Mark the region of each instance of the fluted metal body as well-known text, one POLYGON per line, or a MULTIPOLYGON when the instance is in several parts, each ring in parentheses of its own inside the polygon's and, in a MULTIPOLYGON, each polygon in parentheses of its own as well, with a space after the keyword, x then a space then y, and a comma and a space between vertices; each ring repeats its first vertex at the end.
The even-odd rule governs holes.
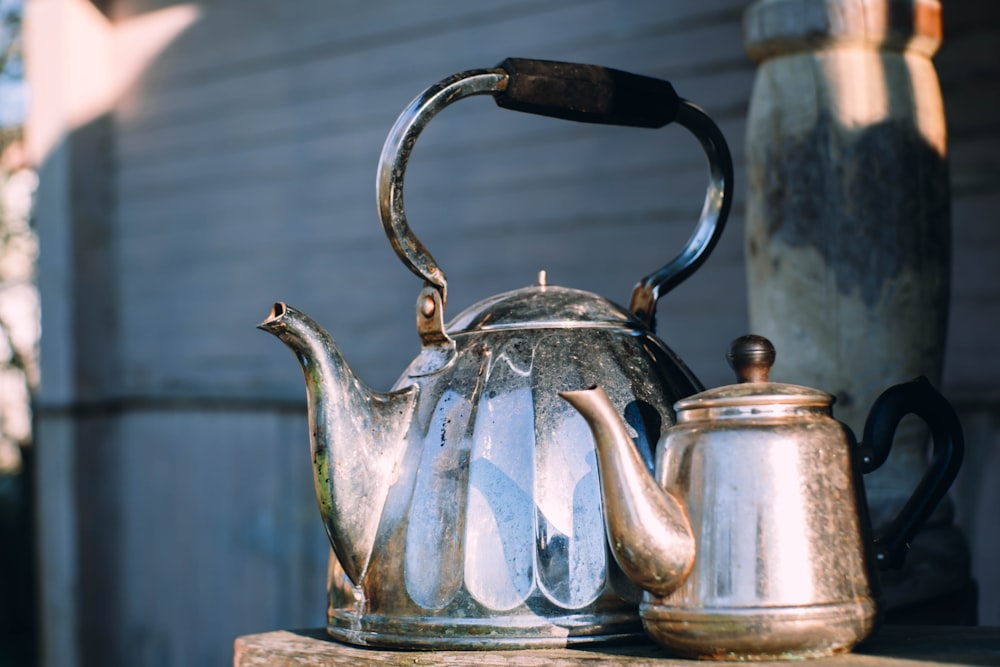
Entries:
MULTIPOLYGON (((584 419, 558 396, 558 392, 601 380, 619 413, 626 415, 637 456, 651 471, 654 445, 673 419, 672 401, 701 389, 684 364, 628 311, 588 292, 541 284, 494 297, 460 314, 447 329, 457 347, 447 368, 426 375, 419 357, 390 393, 380 394, 351 382, 325 382, 317 374, 340 364, 331 338, 318 334, 281 336, 300 359, 308 383, 322 400, 309 411, 326 417, 314 421, 312 432, 317 491, 331 539, 345 529, 332 519, 326 498, 355 494, 348 525, 359 534, 373 533, 372 550, 359 558, 340 559, 354 585, 351 598, 330 614, 329 632, 351 643, 413 647, 510 647, 557 645, 634 636, 642 632, 636 609, 640 591, 623 576, 608 552, 593 442, 584 419), (385 496, 357 491, 368 468, 389 471, 385 496), (367 442, 364 430, 394 434, 375 443, 367 442), (348 570, 353 562, 364 563, 363 569, 348 570), (413 412, 403 409, 415 397, 413 412)), ((293 309, 282 304, 275 310, 300 326, 315 326, 293 309)), ((261 326, 273 333, 277 325, 269 320, 261 326)))
MULTIPOLYGON (((625 310, 616 310, 594 296, 555 287, 535 287, 496 300, 488 307, 459 317, 449 330, 458 347, 454 365, 448 374, 414 378, 422 396, 420 411, 415 417, 399 480, 389 497, 369 580, 379 587, 407 593, 378 600, 395 619, 410 614, 425 617, 419 622, 464 628, 480 622, 486 631, 486 640, 504 642, 504 633, 538 632, 536 642, 550 634, 555 644, 638 632, 634 604, 638 591, 620 577, 605 545, 601 497, 592 441, 582 420, 557 397, 558 391, 603 377, 612 383, 610 393, 623 413, 626 409, 636 412, 637 451, 651 465, 659 427, 667 427, 672 413, 665 396, 687 396, 698 386, 692 377, 676 372, 682 366, 663 344, 642 332, 625 310), (641 424, 641 414, 652 410, 668 424, 641 424), (573 315, 584 308, 588 323, 573 315), (525 322, 525 311, 538 311, 525 322), (595 313, 595 303, 608 309, 595 313)), ((333 616, 333 628, 354 621, 354 612, 333 616)))
POLYGON ((317 496, 337 559, 331 565, 329 631, 335 637, 355 644, 415 648, 517 648, 612 640, 641 634, 637 608, 639 591, 620 571, 608 551, 594 446, 583 418, 558 396, 558 392, 600 382, 631 428, 633 458, 649 472, 660 433, 673 423, 673 402, 702 388, 681 361, 653 333, 657 300, 702 265, 723 230, 732 199, 732 161, 719 128, 698 107, 678 97, 668 82, 589 65, 507 58, 500 67, 455 74, 426 89, 402 113, 388 135, 378 169, 377 200, 381 222, 394 251, 423 282, 416 309, 416 326, 422 349, 390 393, 371 392, 350 372, 332 339, 306 316, 280 303, 261 327, 279 336, 297 354, 307 381, 317 496), (628 310, 588 292, 547 285, 541 271, 538 284, 486 299, 445 324, 447 281, 444 273, 410 228, 403 207, 404 171, 411 151, 425 124, 443 107, 467 96, 490 94, 501 107, 573 120, 657 128, 674 121, 696 135, 708 159, 708 184, 700 220, 678 256, 637 283, 628 310))

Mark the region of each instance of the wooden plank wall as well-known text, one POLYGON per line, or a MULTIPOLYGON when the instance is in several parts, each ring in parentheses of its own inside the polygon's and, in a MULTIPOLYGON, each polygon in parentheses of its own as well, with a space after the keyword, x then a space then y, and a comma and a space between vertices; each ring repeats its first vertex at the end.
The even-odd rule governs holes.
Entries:
MULTIPOLYGON (((742 149, 742 118, 754 71, 742 53, 738 3, 510 1, 485 3, 423 2, 419 12, 378 3, 211 2, 199 6, 199 19, 165 48, 103 118, 76 133, 97 138, 75 146, 82 162, 96 152, 108 161, 109 215, 77 219, 76 256, 81 275, 73 293, 78 410, 69 410, 77 462, 70 497, 76 508, 75 655, 80 664, 219 664, 228 661, 234 636, 281 627, 322 624, 326 549, 310 482, 300 371, 283 345, 253 328, 276 299, 286 299, 328 325, 363 378, 377 388, 388 388, 418 349, 412 311, 420 285, 392 253, 375 218, 374 174, 381 143, 398 113, 422 88, 458 70, 492 66, 511 55, 594 62, 672 79, 681 94, 702 104, 722 125, 738 157, 742 149)), ((698 219, 706 173, 699 147, 681 128, 652 131, 578 125, 501 111, 485 98, 449 108, 427 129, 414 154, 407 184, 409 220, 451 277, 450 315, 493 293, 530 284, 543 267, 554 283, 580 287, 626 302, 633 283, 677 253, 698 219)), ((707 383, 727 378, 720 351, 745 328, 739 201, 730 231, 705 270, 665 299, 660 314, 662 333, 682 354, 707 360, 707 383)), ((122 32, 139 21, 155 21, 170 3, 112 2, 109 17, 122 32)), ((46 420, 56 423, 58 409, 49 405, 46 420)), ((62 660, 74 650, 48 651, 62 660)), ((116 57, 128 58, 123 39, 116 57)))
MULTIPOLYGON (((742 257, 743 121, 755 69, 742 52, 739 0, 490 0, 425 0, 419 3, 214 0, 198 4, 198 16, 114 102, 101 143, 83 152, 108 158, 108 209, 89 237, 76 239, 79 269, 92 248, 109 274, 79 274, 75 297, 50 289, 48 304, 73 309, 76 354, 85 358, 73 405, 54 405, 41 417, 51 432, 69 416, 76 467, 72 499, 78 545, 57 570, 76 569, 65 590, 76 644, 48 654, 74 657, 78 664, 191 665, 227 663, 235 635, 322 623, 326 548, 310 484, 301 377, 293 358, 277 341, 253 328, 276 299, 286 300, 328 326, 363 379, 386 390, 418 349, 412 310, 421 283, 395 258, 376 220, 373 177, 382 141, 399 112, 422 88, 458 70, 492 66, 509 55, 591 62, 666 78, 719 122, 736 158, 738 194, 728 230, 712 258, 694 277, 663 299, 658 316, 661 335, 709 386, 730 381, 721 352, 747 325, 742 257)), ((686 240, 700 209, 706 173, 699 147, 682 129, 644 130, 588 126, 505 112, 484 98, 461 102, 435 119, 418 142, 408 173, 406 203, 411 225, 450 276, 449 316, 488 295, 529 284, 546 268, 551 283, 580 287, 625 303, 635 280, 672 258, 686 240)), ((1000 355, 984 358, 984 335, 972 323, 998 320, 996 262, 985 285, 959 260, 947 389, 995 387, 1000 355)), ((956 204, 957 256, 977 256, 1000 244, 994 228, 984 223, 997 190, 965 192, 956 204)), ((118 0, 106 11, 117 28, 157 18, 173 2, 118 0)), ((977 125, 962 149, 972 161, 994 159, 976 148, 977 125)))
MULTIPOLYGON (((398 112, 424 87, 458 70, 493 66, 509 54, 595 62, 672 79, 681 93, 703 105, 723 125, 737 155, 742 149, 742 119, 753 71, 741 50, 739 3, 717 0, 701 3, 511 2, 422 2, 420 11, 390 11, 381 3, 217 3, 152 66, 116 111, 117 207, 122 313, 122 382, 127 393, 204 392, 229 396, 297 396, 299 376, 284 352, 249 326, 265 316, 272 299, 289 300, 329 327, 359 371, 376 387, 387 388, 417 350, 412 308, 421 283, 394 257, 376 220, 373 177, 381 145, 398 112)), ((457 104, 434 121, 419 141, 407 177, 407 210, 413 227, 451 278, 449 315, 486 296, 532 283, 539 268, 548 270, 551 282, 589 289, 626 303, 634 281, 673 257, 693 228, 702 200, 703 160, 695 143, 679 128, 656 131, 586 126, 500 111, 486 98, 457 104)), ((664 336, 684 354, 712 358, 709 379, 726 377, 720 354, 729 338, 745 329, 739 203, 731 230, 709 267, 661 308, 664 336)))
POLYGON ((1000 4, 956 0, 943 3, 944 43, 935 61, 942 87, 948 123, 952 189, 953 253, 952 296, 944 379, 945 389, 959 407, 967 442, 967 456, 954 493, 959 520, 970 542, 973 574, 979 586, 979 620, 981 624, 1000 625, 1000 540, 997 529, 996 509, 1000 504, 1000 356, 992 352, 1000 320, 1000 226, 996 212, 1000 206, 1000 59, 1000 4))
POLYGON ((1000 244, 1000 225, 988 222, 995 219, 1000 186, 1000 127, 996 120, 1000 105, 1000 7, 994 3, 980 3, 964 0, 943 3, 944 42, 935 61, 945 102, 948 126, 953 205, 952 209, 954 242, 952 309, 945 377, 945 384, 963 393, 996 398, 999 392, 1000 360, 986 352, 994 341, 1000 295, 1000 268, 996 261, 996 251, 1000 244))

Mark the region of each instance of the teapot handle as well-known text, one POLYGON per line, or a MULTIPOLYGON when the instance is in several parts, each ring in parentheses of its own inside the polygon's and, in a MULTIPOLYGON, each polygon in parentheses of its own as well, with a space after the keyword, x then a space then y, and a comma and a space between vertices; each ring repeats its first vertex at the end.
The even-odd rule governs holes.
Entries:
POLYGON ((427 283, 418 303, 418 328, 425 348, 449 340, 444 331, 443 309, 447 299, 447 278, 427 249, 411 231, 403 207, 404 171, 415 141, 431 118, 451 103, 468 96, 490 94, 502 108, 584 122, 654 128, 677 122, 696 135, 709 159, 710 179, 699 223, 681 253, 662 268, 643 278, 634 288, 629 309, 652 330, 654 326, 655 308, 658 298, 687 278, 703 263, 721 236, 731 204, 733 193, 733 168, 729 149, 719 128, 699 107, 678 97, 667 81, 598 66, 512 58, 503 61, 497 68, 460 72, 427 88, 403 111, 389 133, 381 153, 377 179, 377 202, 381 223, 394 250, 407 267, 427 283))
POLYGON ((930 427, 933 443, 933 455, 931 463, 911 497, 896 517, 874 541, 874 554, 880 569, 897 568, 902 565, 909 547, 909 543, 947 492, 958 473, 964 453, 964 436, 962 426, 950 402, 934 389, 924 376, 914 380, 891 387, 881 394, 873 405, 866 421, 861 448, 861 472, 868 473, 880 467, 888 457, 896 430, 902 418, 912 413, 921 418, 930 427))

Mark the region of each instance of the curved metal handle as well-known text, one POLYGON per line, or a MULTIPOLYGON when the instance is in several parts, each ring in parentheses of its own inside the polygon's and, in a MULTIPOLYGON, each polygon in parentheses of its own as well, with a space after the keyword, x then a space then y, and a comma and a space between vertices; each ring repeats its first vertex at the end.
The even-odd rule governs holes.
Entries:
POLYGON ((933 455, 931 463, 914 492, 903 508, 882 534, 875 538, 875 556, 880 568, 897 568, 901 566, 907 553, 909 543, 947 492, 958 473, 964 453, 964 436, 962 426, 951 404, 935 390, 926 378, 921 377, 912 381, 891 387, 881 394, 873 405, 866 422, 863 436, 861 469, 862 473, 870 473, 880 467, 888 458, 896 430, 902 418, 912 413, 925 421, 931 430, 933 443, 933 455))
POLYGON ((679 255, 657 271, 646 276, 634 287, 629 308, 651 330, 655 330, 655 309, 659 298, 685 280, 702 265, 716 245, 724 229, 733 200, 733 167, 731 155, 725 139, 717 125, 697 106, 683 100, 674 121, 692 132, 699 140, 708 158, 710 178, 698 224, 679 255))
MULTIPOLYGON (((679 256, 659 270, 639 281, 632 294, 631 309, 650 329, 654 328, 655 305, 660 296, 687 278, 706 258, 720 237, 732 200, 732 164, 728 147, 718 127, 698 107, 677 97, 669 82, 598 66, 523 59, 507 59, 497 68, 460 72, 428 88, 410 103, 390 130, 380 157, 377 180, 377 203, 382 226, 395 252, 409 268, 439 294, 441 310, 447 302, 447 278, 430 253, 409 228, 403 205, 404 170, 416 139, 433 116, 457 100, 474 95, 492 94, 500 107, 585 122, 655 128, 676 121, 696 135, 709 159, 710 181, 698 227, 679 256)), ((418 307, 418 328, 425 348, 450 341, 443 329, 443 313, 429 311, 427 296, 423 292, 418 307)))
POLYGON ((474 95, 495 94, 507 85, 507 73, 499 69, 484 69, 457 73, 426 89, 405 108, 392 127, 383 146, 378 167, 377 182, 377 204, 382 226, 394 250, 406 266, 440 294, 441 307, 445 306, 447 295, 447 279, 431 254, 413 233, 406 218, 403 205, 403 191, 405 168, 417 138, 433 116, 455 101, 474 95))

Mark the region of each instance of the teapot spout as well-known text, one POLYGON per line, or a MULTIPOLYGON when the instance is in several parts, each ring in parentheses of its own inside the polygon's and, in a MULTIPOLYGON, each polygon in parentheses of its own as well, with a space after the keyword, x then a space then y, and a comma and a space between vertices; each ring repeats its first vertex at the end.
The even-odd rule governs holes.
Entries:
POLYGON ((692 568, 695 554, 695 542, 688 515, 682 503, 659 485, 650 473, 629 436, 625 425, 602 388, 594 387, 586 390, 561 392, 561 396, 580 412, 589 425, 595 440, 607 535, 613 555, 627 577, 644 590, 660 598, 668 595, 681 585, 692 568))
POLYGON ((413 415, 417 389, 415 385, 389 393, 376 392, 367 387, 351 370, 335 342, 325 330, 300 311, 278 302, 258 328, 275 335, 295 353, 305 378, 315 488, 320 509, 332 547, 346 574, 357 585, 368 567, 383 507, 406 441, 405 437, 413 415))

